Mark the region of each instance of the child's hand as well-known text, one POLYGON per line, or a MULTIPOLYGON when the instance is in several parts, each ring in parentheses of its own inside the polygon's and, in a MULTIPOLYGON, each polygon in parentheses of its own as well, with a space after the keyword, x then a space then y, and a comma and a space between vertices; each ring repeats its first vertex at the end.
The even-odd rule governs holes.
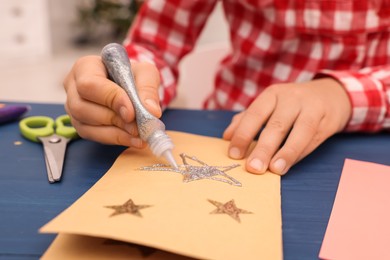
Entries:
POLYGON ((236 159, 244 158, 253 139, 263 126, 264 127, 254 149, 249 155, 246 162, 246 169, 253 173, 263 173, 268 169, 277 174, 285 174, 291 166, 306 156, 328 138, 345 127, 351 115, 351 106, 348 95, 340 84, 332 78, 324 78, 303 83, 275 84, 264 90, 247 109, 234 117, 231 123, 224 132, 224 139, 230 140, 229 156, 236 159))
MULTIPOLYGON (((74 65, 64 82, 64 87, 67 94, 67 100, 65 105, 65 109, 72 119, 72 123, 81 137, 106 144, 113 144, 136 147, 140 148, 146 145, 138 138, 138 134, 133 106, 125 91, 112 81, 108 79, 106 70, 101 60, 100 56, 86 56, 78 60, 74 65)), ((144 105, 151 113, 157 117, 161 117, 161 109, 159 104, 158 89, 160 82, 159 74, 154 65, 147 63, 132 63, 132 69, 138 91, 139 96, 144 105)))

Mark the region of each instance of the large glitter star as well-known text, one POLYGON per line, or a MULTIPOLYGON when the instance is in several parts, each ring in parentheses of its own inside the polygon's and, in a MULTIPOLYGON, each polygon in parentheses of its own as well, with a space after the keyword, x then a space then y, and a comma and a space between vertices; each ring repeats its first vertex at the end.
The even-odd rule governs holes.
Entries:
POLYGON ((228 171, 241 165, 237 164, 233 164, 228 166, 210 166, 198 159, 194 156, 189 156, 183 153, 179 155, 182 158, 183 164, 177 166, 179 167, 174 169, 171 165, 157 164, 149 166, 141 167, 140 170, 147 171, 166 171, 175 172, 179 173, 183 175, 183 181, 188 182, 205 179, 210 179, 216 181, 227 183, 231 185, 238 186, 242 186, 240 182, 234 178, 225 173, 228 171), (187 162, 187 159, 189 159, 199 164, 197 165, 192 165, 187 162))
POLYGON ((116 210, 109 216, 111 217, 117 215, 128 213, 137 216, 142 217, 142 216, 139 210, 142 209, 147 208, 152 206, 150 205, 135 205, 132 199, 130 199, 122 205, 105 206, 106 208, 110 208, 116 210))
POLYGON ((209 213, 212 214, 226 214, 228 215, 237 221, 240 222, 239 214, 252 214, 252 212, 248 211, 243 209, 237 208, 233 199, 225 203, 218 202, 210 199, 208 199, 208 201, 218 208, 213 211, 209 213))

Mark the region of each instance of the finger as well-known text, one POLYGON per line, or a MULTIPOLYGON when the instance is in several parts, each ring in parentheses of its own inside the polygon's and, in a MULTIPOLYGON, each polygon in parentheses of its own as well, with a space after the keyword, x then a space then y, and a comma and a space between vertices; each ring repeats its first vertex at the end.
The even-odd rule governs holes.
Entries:
POLYGON ((293 127, 285 143, 275 155, 272 159, 269 168, 272 172, 280 175, 284 175, 288 171, 290 167, 300 159, 303 153, 310 143, 313 143, 313 139, 316 134, 319 133, 319 126, 323 116, 317 116, 321 114, 312 110, 310 111, 305 111, 301 113, 295 122, 293 127))
POLYGON ((316 133, 311 140, 311 141, 306 147, 299 157, 295 162, 296 163, 303 159, 305 157, 313 151, 321 144, 327 139, 335 133, 339 131, 336 126, 336 128, 334 128, 330 127, 330 122, 329 124, 328 120, 322 119, 318 127, 319 131, 316 132, 316 133))
MULTIPOLYGON (((90 56, 80 59, 75 65, 73 71, 75 84, 77 88, 78 95, 83 99, 109 108, 122 117, 123 120, 128 123, 134 120, 134 110, 130 100, 125 91, 115 83, 107 78, 107 72, 99 56, 90 56)), ((67 92, 73 88, 70 83, 68 86, 67 92)))
POLYGON ((295 106, 291 104, 289 105, 287 100, 279 101, 278 99, 275 110, 269 119, 261 133, 258 139, 258 141, 255 147, 249 156, 246 163, 246 167, 249 172, 260 174, 264 173, 267 169, 271 159, 279 148, 281 144, 285 139, 289 132, 293 124, 299 113, 299 107, 295 106), (282 107, 280 103, 284 103, 282 107))
POLYGON ((235 115, 234 115, 231 121, 231 122, 225 130, 223 134, 223 139, 227 140, 231 140, 232 137, 235 131, 239 124, 244 113, 245 112, 241 112, 235 115))
POLYGON ((72 117, 81 122, 85 124, 92 125, 114 125, 119 127, 124 128, 125 123, 119 115, 109 108, 89 101, 81 98, 78 94, 76 88, 69 87, 67 91, 67 97, 66 105, 72 117))
POLYGON ((249 146, 274 109, 276 101, 275 95, 260 95, 240 117, 239 123, 235 122, 232 128, 236 129, 228 129, 235 132, 231 133, 228 132, 227 136, 231 135, 231 141, 229 147, 229 157, 236 159, 240 159, 244 157, 247 151, 249 146))
POLYGON ((78 94, 76 88, 72 86, 76 84, 74 82, 71 78, 67 83, 68 86, 67 91, 67 99, 65 104, 65 108, 67 112, 71 117, 80 122, 87 125, 93 125, 97 126, 102 125, 113 125, 126 130, 130 134, 134 136, 138 136, 138 130, 136 126, 135 121, 129 123, 125 123, 120 116, 118 116, 115 112, 108 108, 95 103, 90 102, 81 98, 78 94))
POLYGON ((86 125, 81 123, 76 120, 72 120, 72 123, 75 128, 77 128, 77 131, 80 137, 90 140, 105 144, 116 145, 121 145, 130 147, 141 148, 145 147, 146 143, 139 138, 131 135, 122 129, 114 126, 94 126, 86 125))
MULTIPOLYGON (((114 82, 106 78, 106 73, 104 65, 99 57, 96 57, 92 67, 89 63, 80 63, 77 72, 75 76, 80 96, 93 102, 109 107, 117 113, 127 122, 134 120, 134 110, 129 98, 124 90, 114 82), (88 73, 90 70, 94 70, 94 74, 88 73)), ((138 94, 141 101, 147 110, 151 112, 154 116, 160 117, 162 112, 159 103, 158 89, 160 81, 159 74, 155 66, 149 63, 144 62, 140 63, 133 63, 132 69, 138 94)))
MULTIPOLYGON (((126 123, 112 111, 103 107, 93 108, 92 107, 97 105, 92 103, 91 107, 89 105, 83 106, 83 109, 73 109, 73 111, 70 109, 67 103, 65 103, 65 109, 68 115, 70 115, 72 120, 75 120, 80 123, 77 125, 103 126, 115 126, 124 130, 129 134, 134 137, 138 136, 138 129, 135 121, 128 123, 126 123), (107 112, 106 116, 103 115, 107 112), (100 113, 99 110, 103 110, 100 113)), ((80 130, 75 126, 78 132, 80 130)))
POLYGON ((138 94, 143 104, 147 109, 151 113, 157 117, 161 117, 162 111, 161 111, 159 94, 158 91, 160 84, 160 77, 159 73, 157 69, 153 64, 145 62, 132 62, 132 71, 134 75, 136 85, 138 94))
MULTIPOLYGON (((71 116, 72 125, 76 128, 77 132, 83 131, 86 136, 85 130, 80 129, 80 126, 85 129, 85 125, 94 126, 116 126, 127 132, 129 134, 134 137, 138 137, 138 129, 137 125, 135 121, 125 124, 120 118, 116 116, 116 120, 111 119, 110 123, 111 122, 117 121, 113 124, 107 123, 110 121, 104 122, 102 120, 104 112, 96 113, 97 109, 95 108, 91 110, 91 113, 88 113, 88 106, 81 110, 82 112, 78 114, 76 109, 76 113, 73 112, 76 116, 72 116, 71 110, 69 108, 67 103, 65 103, 65 109, 67 114, 71 116), (86 114, 86 116, 83 115, 84 111, 86 114), (84 120, 85 121, 81 121, 80 118, 84 120)), ((99 140, 95 139, 93 141, 100 141, 100 137, 99 140)), ((108 109, 103 109, 106 110, 108 109)))

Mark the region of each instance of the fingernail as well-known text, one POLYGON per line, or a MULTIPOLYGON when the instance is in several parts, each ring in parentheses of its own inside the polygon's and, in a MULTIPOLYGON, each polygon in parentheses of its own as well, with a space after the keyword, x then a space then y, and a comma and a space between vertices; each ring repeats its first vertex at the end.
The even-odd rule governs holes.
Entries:
POLYGON ((230 148, 229 152, 229 156, 234 159, 239 159, 241 158, 241 154, 240 150, 236 147, 231 147, 233 148, 230 148))
POLYGON ((142 148, 143 144, 142 140, 139 138, 131 138, 130 141, 132 147, 141 148, 142 148))
POLYGON ((283 159, 279 159, 277 160, 276 160, 274 164, 273 163, 275 173, 279 174, 283 174, 285 170, 286 166, 286 161, 283 159))
POLYGON ((125 129, 130 135, 135 136, 138 134, 136 126, 134 123, 129 123, 131 124, 126 124, 124 127, 125 129))
POLYGON ((124 120, 126 123, 128 112, 126 108, 127 107, 122 106, 119 111, 120 113, 120 115, 123 121, 124 120))
POLYGON ((253 169, 259 172, 260 173, 262 173, 263 172, 264 164, 260 159, 256 158, 255 158, 250 161, 249 166, 253 169))
POLYGON ((148 107, 152 108, 152 109, 157 111, 160 112, 160 110, 161 110, 159 105, 152 99, 146 99, 145 102, 148 106, 148 107))

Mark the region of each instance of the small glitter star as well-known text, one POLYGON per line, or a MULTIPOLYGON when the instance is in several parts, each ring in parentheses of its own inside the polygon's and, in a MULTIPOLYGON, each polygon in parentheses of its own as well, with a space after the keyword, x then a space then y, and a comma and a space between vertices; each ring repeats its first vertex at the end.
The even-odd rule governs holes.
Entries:
POLYGON ((122 205, 105 206, 106 208, 110 208, 115 210, 115 212, 110 215, 110 217, 122 214, 127 213, 141 217, 143 217, 142 216, 139 210, 142 209, 147 208, 152 206, 150 205, 135 205, 131 198, 127 202, 122 205))
POLYGON ((243 209, 237 208, 233 199, 225 203, 221 203, 213 200, 208 199, 208 201, 218 208, 213 211, 209 213, 212 214, 227 214, 238 222, 241 222, 239 216, 239 214, 252 214, 252 212, 248 211, 243 209))

